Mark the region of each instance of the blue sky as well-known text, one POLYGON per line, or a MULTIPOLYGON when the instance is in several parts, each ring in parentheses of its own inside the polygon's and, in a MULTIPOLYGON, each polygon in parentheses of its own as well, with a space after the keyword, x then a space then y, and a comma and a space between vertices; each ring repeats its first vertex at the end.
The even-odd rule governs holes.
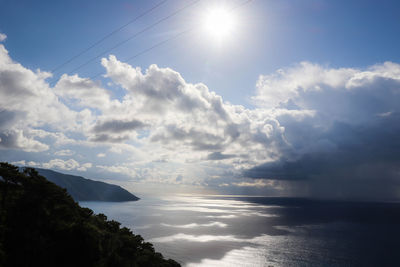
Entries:
POLYGON ((6 36, 2 42, 3 49, 2 98, 0 129, 1 160, 40 167, 46 167, 119 183, 131 189, 146 192, 159 187, 181 192, 191 191, 258 194, 299 195, 358 198, 399 197, 399 188, 391 189, 399 177, 395 166, 399 160, 391 148, 396 146, 398 109, 400 26, 400 4, 396 1, 253 1, 233 11, 236 26, 227 38, 217 43, 213 37, 202 29, 205 15, 218 4, 228 9, 246 1, 201 1, 103 56, 74 73, 69 71, 192 1, 169 0, 148 15, 136 21, 46 78, 35 70, 49 72, 109 33, 161 1, 18 1, 0 0, 0 32, 6 36), (142 55, 124 64, 126 59, 188 28, 192 31, 142 55), (330 162, 321 170, 307 166, 321 165, 321 157, 330 162), (107 77, 97 76, 93 81, 84 79, 107 71, 107 77), (43 111, 29 106, 33 103, 43 104, 43 111), (369 135, 356 132, 360 127, 367 128, 369 135), (338 158, 359 159, 341 162, 338 158), (366 153, 377 156, 360 157, 366 153), (56 116, 45 117, 53 111, 56 116))
MULTIPOLYGON (((180 38, 135 60, 134 65, 144 67, 154 63, 164 67, 170 67, 179 72, 190 82, 203 82, 226 99, 236 104, 250 104, 243 101, 246 96, 253 95, 255 81, 259 75, 305 60, 335 67, 365 67, 379 62, 390 61, 399 62, 400 56, 397 50, 400 44, 400 20, 398 15, 400 4, 396 1, 332 1, 307 0, 303 1, 254 1, 238 11, 243 29, 221 49, 216 48, 208 38, 195 32, 180 38)), ((7 47, 12 57, 29 68, 51 70, 107 34, 160 1, 76 1, 11 1, 1 0, 0 30, 8 35, 7 47)), ((120 47, 112 53, 122 60, 147 48, 172 32, 183 30, 189 25, 200 23, 201 11, 214 1, 204 1, 194 7, 120 47)), ((68 71, 102 51, 185 4, 185 1, 170 0, 157 10, 134 23, 108 40, 102 46, 84 55, 61 70, 68 71)), ((78 72, 82 75, 90 75, 103 71, 98 60, 78 72)), ((222 2, 233 5, 242 1, 231 0, 222 2)))

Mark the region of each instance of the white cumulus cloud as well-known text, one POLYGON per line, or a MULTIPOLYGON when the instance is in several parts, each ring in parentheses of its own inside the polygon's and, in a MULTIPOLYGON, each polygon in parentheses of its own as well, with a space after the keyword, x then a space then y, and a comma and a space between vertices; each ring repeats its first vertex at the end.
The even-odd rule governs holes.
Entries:
POLYGON ((0 33, 0 42, 2 42, 6 40, 7 36, 6 34, 2 33, 0 33))

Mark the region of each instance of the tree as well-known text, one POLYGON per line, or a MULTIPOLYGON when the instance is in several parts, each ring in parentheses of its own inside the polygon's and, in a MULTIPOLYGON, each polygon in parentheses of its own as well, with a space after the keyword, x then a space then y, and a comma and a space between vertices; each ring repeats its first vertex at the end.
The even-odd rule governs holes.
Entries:
POLYGON ((161 254, 154 251, 152 244, 145 242, 141 236, 135 235, 127 228, 121 228, 119 222, 108 220, 104 214, 95 215, 92 210, 80 207, 65 190, 48 181, 31 168, 27 168, 21 173, 17 167, 7 163, 0 163, 0 265, 9 266, 167 266, 180 266, 177 262, 170 260, 165 260, 161 254))

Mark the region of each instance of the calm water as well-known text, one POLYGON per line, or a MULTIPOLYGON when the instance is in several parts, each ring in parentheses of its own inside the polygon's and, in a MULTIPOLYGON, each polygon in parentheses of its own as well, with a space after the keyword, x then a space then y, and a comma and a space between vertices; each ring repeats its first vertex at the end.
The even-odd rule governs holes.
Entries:
POLYGON ((155 245, 156 250, 168 258, 173 258, 185 266, 400 266, 400 204, 385 204, 311 201, 302 199, 285 198, 238 197, 216 196, 177 196, 160 199, 146 198, 136 202, 113 203, 103 202, 81 202, 81 204, 120 222, 155 245))

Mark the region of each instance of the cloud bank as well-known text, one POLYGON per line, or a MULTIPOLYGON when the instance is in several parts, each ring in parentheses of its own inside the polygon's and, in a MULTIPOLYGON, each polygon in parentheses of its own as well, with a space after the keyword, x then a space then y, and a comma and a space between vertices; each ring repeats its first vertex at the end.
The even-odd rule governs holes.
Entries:
MULTIPOLYGON (((52 74, 38 70, 33 71, 12 60, 4 46, 0 44, 0 149, 6 152, 20 151, 20 160, 31 161, 35 157, 38 166, 68 170, 89 171, 121 175, 140 182, 207 187, 217 190, 248 190, 259 193, 300 194, 323 197, 368 198, 399 198, 400 152, 400 64, 388 62, 363 69, 347 68, 333 68, 305 62, 259 77, 253 99, 255 108, 248 108, 228 103, 205 85, 188 83, 177 71, 152 65, 144 71, 122 62, 112 55, 100 61, 106 71, 105 77, 111 82, 107 87, 96 81, 74 75, 62 75, 53 88, 46 80, 52 74), (113 88, 122 88, 123 96, 114 96, 113 88), (35 153, 47 158, 39 162, 35 153)), ((6 154, 1 160, 8 160, 6 154)))
POLYGON ((286 180, 300 180, 307 181, 307 185, 312 194, 320 196, 366 197, 399 196, 400 164, 400 134, 400 65, 389 62, 372 66, 364 70, 354 69, 333 69, 310 63, 304 62, 290 68, 280 70, 271 75, 261 76, 257 83, 257 95, 253 98, 260 107, 282 109, 288 111, 312 110, 315 114, 299 121, 283 113, 276 118, 285 129, 285 138, 293 148, 276 161, 266 163, 244 171, 245 176, 255 178, 268 178, 286 180))

